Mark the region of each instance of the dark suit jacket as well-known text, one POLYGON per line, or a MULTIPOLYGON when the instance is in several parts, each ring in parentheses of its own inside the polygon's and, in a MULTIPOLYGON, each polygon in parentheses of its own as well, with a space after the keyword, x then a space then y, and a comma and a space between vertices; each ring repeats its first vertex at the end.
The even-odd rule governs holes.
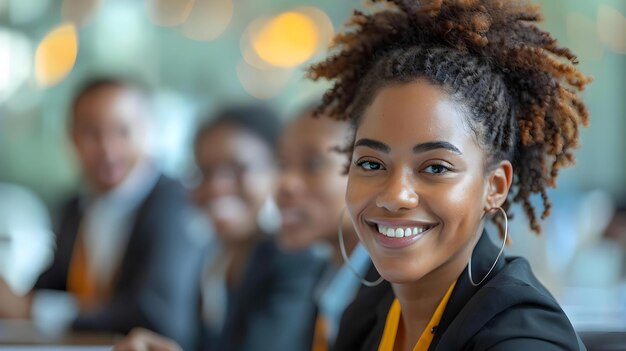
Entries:
POLYGON ((242 283, 235 291, 230 291, 229 302, 225 324, 221 335, 207 335, 204 349, 210 351, 294 351, 310 349, 310 331, 315 308, 312 296, 315 283, 324 263, 307 251, 295 253, 286 253, 279 249, 274 239, 269 237, 260 241, 251 253, 242 283))
MULTIPOLYGON (((377 291, 382 291, 386 290, 391 291, 391 286, 387 281, 383 281, 379 286, 375 287, 369 287, 361 284, 354 297, 353 301, 358 300, 365 298, 367 300, 367 296, 371 293, 372 289, 381 289, 377 291)), ((306 350, 310 350, 314 340, 315 334, 315 324, 319 311, 319 306, 316 305, 314 314, 309 327, 308 340, 309 340, 308 344, 309 346, 306 350)), ((370 260, 369 266, 364 279, 368 281, 373 282, 379 279, 380 275, 370 260)), ((318 283, 321 278, 322 278, 325 267, 320 270, 320 274, 317 278, 318 283)), ((329 345, 330 350, 334 350, 334 345, 329 345)), ((330 263, 326 262, 323 266, 327 266, 330 263)), ((358 323, 361 321, 356 321, 354 322, 358 323)), ((343 320, 341 324, 343 325, 343 320)))
MULTIPOLYGON (((521 258, 507 258, 501 257, 493 271, 482 285, 475 287, 470 284, 466 268, 458 279, 435 335, 429 350, 455 351, 459 350, 522 351, 585 350, 568 319, 553 297, 534 276, 527 261, 521 258)), ((362 293, 344 314, 337 342, 334 351, 374 351, 378 349, 389 308, 394 298, 393 292, 389 286, 382 285, 362 293)), ((484 232, 475 249, 472 263, 475 279, 482 279, 490 268, 498 253, 499 248, 494 245, 484 232)))
MULTIPOLYGON (((196 316, 195 305, 189 302, 194 298, 198 280, 195 269, 201 257, 201 249, 192 243, 186 229, 189 214, 185 191, 179 183, 165 176, 160 176, 156 184, 139 208, 132 226, 125 254, 122 259, 111 299, 104 307, 96 311, 80 314, 73 324, 74 328, 80 330, 95 330, 127 333, 134 327, 145 327, 174 339, 184 346, 190 346, 189 341, 192 340, 196 316)), ((35 285, 35 289, 67 290, 68 272, 80 221, 83 215, 79 201, 76 197, 68 203, 64 210, 57 233, 57 250, 51 267, 43 274, 35 285)))

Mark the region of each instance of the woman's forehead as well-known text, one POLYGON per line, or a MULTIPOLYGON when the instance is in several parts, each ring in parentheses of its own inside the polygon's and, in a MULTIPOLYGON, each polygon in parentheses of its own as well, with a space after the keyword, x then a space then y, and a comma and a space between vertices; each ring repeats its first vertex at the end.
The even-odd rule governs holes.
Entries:
POLYGON ((450 142, 460 148, 465 146, 469 142, 474 142, 473 132, 467 125, 465 113, 462 105, 450 97, 438 87, 420 80, 412 83, 391 86, 383 88, 375 97, 370 106, 365 110, 356 133, 357 138, 371 138, 389 144, 409 143, 408 147, 424 142, 443 141, 450 142))

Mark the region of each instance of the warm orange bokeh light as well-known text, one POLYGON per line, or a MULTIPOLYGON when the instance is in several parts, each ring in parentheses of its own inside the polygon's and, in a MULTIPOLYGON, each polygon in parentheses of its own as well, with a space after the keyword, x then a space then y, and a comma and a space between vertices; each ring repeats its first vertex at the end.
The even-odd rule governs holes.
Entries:
POLYGON ((319 37, 318 51, 326 50, 331 43, 334 36, 334 28, 331 20, 326 13, 322 10, 315 7, 307 6, 298 8, 294 11, 302 14, 306 16, 312 20, 316 25, 319 37))
POLYGON ((252 46, 257 55, 263 60, 272 65, 279 67, 292 67, 304 62, 313 56, 316 52, 318 48, 320 37, 315 22, 304 14, 296 12, 285 12, 270 20, 262 27, 258 33, 250 33, 252 46))
POLYGON ((37 81, 40 85, 45 87, 53 85, 57 83, 67 76, 71 71, 75 63, 78 49, 78 40, 75 26, 72 24, 63 24, 49 32, 42 40, 36 51, 35 58, 35 72, 37 81))

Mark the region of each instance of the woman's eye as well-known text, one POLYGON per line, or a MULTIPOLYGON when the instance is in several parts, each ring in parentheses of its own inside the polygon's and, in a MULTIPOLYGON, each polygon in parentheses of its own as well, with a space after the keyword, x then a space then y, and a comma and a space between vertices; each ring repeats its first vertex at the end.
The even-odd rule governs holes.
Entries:
POLYGON ((372 161, 362 161, 357 163, 358 164, 356 165, 365 170, 371 171, 376 170, 381 170, 385 168, 380 164, 380 163, 372 161))
POLYGON ((437 165, 431 165, 425 168, 424 171, 424 172, 428 173, 437 174, 443 174, 448 172, 451 170, 447 167, 442 165, 435 164, 437 165))

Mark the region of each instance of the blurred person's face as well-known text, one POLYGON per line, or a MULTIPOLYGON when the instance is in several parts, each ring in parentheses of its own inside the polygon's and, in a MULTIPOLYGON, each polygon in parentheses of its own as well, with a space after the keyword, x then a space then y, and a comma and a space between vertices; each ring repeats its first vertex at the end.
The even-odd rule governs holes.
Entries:
MULTIPOLYGON (((347 178, 343 173, 346 161, 345 156, 333 149, 344 144, 347 138, 348 124, 324 118, 317 119, 307 115, 296 119, 289 124, 283 133, 279 144, 278 155, 281 168, 276 198, 277 204, 281 212, 282 224, 279 240, 284 248, 293 250, 304 248, 319 240, 335 241, 337 237, 337 228, 341 211, 344 207, 347 178)), ((345 220, 345 226, 351 226, 350 220, 345 220)))
POLYGON ((83 173, 90 185, 98 192, 106 192, 119 185, 125 179, 142 155, 145 135, 145 103, 140 95, 130 88, 115 86, 99 88, 84 95, 78 100, 74 107, 71 129, 71 133, 75 148, 80 161, 83 173))
POLYGON ((196 162, 201 174, 200 183, 194 193, 196 203, 205 210, 213 223, 217 234, 221 240, 230 243, 245 241, 255 236, 260 232, 257 223, 257 214, 266 199, 272 191, 274 172, 274 161, 271 147, 250 132, 229 124, 223 123, 217 125, 203 133, 196 146, 196 162))

